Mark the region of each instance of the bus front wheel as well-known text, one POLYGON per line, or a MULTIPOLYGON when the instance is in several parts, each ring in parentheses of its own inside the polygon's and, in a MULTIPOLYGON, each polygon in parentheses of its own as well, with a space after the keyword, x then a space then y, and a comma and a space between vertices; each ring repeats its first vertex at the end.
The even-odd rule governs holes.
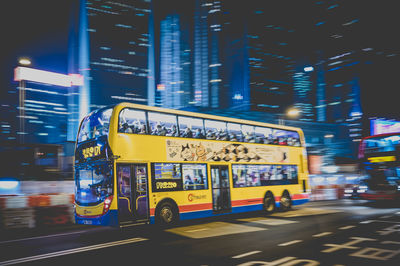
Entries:
POLYGON ((169 202, 165 202, 158 208, 157 215, 157 220, 160 225, 171 225, 175 223, 176 223, 178 215, 178 214, 175 207, 170 203, 169 202))
POLYGON ((269 192, 265 195, 263 205, 265 213, 270 214, 274 212, 275 208, 275 201, 274 197, 272 193, 269 192))

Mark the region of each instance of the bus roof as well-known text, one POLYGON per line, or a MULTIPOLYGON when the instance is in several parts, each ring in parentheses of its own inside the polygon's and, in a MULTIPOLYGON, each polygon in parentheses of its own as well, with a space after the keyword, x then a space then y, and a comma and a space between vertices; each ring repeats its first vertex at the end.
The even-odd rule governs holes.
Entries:
POLYGON ((257 126, 261 126, 273 128, 278 129, 289 130, 298 132, 302 132, 301 128, 289 126, 274 124, 249 120, 227 117, 194 112, 178 110, 159 107, 150 106, 130 103, 126 102, 123 102, 115 105, 115 109, 121 110, 124 108, 132 108, 150 111, 169 113, 179 115, 191 116, 196 117, 208 119, 219 120, 223 120, 227 122, 246 124, 257 126))
POLYGON ((395 132, 397 133, 385 133, 373 135, 362 138, 362 140, 364 140, 374 138, 384 137, 389 136, 396 135, 400 135, 400 132, 395 132))

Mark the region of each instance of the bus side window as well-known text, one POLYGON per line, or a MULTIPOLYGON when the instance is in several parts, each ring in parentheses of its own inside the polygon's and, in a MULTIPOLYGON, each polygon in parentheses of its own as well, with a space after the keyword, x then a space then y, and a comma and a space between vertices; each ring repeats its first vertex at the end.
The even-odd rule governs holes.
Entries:
POLYGON ((197 190, 206 189, 208 188, 207 183, 207 165, 205 164, 182 164, 183 186, 184 190, 197 190))
POLYGON ((255 127, 255 139, 256 143, 260 143, 269 144, 269 138, 272 131, 271 130, 271 129, 264 127, 255 127))
POLYGON ((238 165, 234 164, 232 165, 233 179, 233 187, 237 188, 238 187, 245 187, 246 185, 247 166, 248 165, 238 165))
POLYGON ((179 131, 181 137, 190 138, 204 138, 204 136, 203 119, 190 117, 180 116, 178 116, 179 129, 180 133, 179 131))
POLYGON ((159 113, 155 112, 149 112, 148 115, 149 125, 151 130, 151 134, 153 135, 164 136, 176 136, 177 134, 177 122, 176 117, 175 115, 159 113))
POLYGON ((255 134, 254 129, 256 127, 247 125, 242 125, 242 130, 244 137, 244 142, 254 143, 255 141, 255 134))
POLYGON ((119 125, 118 132, 123 133, 129 133, 144 134, 142 130, 146 131, 146 120, 145 113, 146 112, 127 108, 121 111, 119 115, 119 125))
POLYGON ((227 123, 227 126, 229 138, 230 141, 241 142, 243 141, 243 135, 241 130, 241 126, 240 124, 232 123, 227 123))
POLYGON ((226 124, 225 122, 212 120, 207 120, 206 118, 205 123, 206 137, 207 139, 222 140, 228 140, 229 138, 227 133, 226 124))

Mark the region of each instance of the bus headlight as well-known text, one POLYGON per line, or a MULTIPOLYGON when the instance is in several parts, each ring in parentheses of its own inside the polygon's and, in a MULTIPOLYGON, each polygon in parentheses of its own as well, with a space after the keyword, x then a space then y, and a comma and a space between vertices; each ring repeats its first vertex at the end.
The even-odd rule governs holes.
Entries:
POLYGON ((368 191, 368 186, 364 185, 362 185, 358 187, 357 191, 358 193, 362 193, 366 192, 367 189, 368 191))

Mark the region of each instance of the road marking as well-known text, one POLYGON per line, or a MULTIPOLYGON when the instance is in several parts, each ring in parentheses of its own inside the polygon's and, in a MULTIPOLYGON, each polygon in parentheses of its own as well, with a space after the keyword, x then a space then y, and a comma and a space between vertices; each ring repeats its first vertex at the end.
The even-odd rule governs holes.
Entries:
POLYGON ((262 228, 253 226, 248 226, 241 224, 236 224, 224 222, 213 222, 200 225, 195 225, 173 228, 165 230, 167 232, 177 234, 186 237, 198 239, 203 238, 214 237, 233 234, 254 232, 267 230, 266 228, 262 228))
POLYGON ((300 209, 294 209, 288 212, 286 212, 282 213, 278 212, 271 214, 271 216, 282 217, 298 217, 307 216, 318 215, 334 213, 343 212, 340 210, 331 210, 316 208, 302 208, 300 209))
POLYGON ((364 241, 376 241, 377 239, 364 238, 360 237, 350 237, 350 239, 354 239, 353 240, 343 244, 324 244, 324 246, 328 246, 332 248, 330 248, 323 250, 320 252, 329 253, 334 252, 338 250, 345 249, 358 249, 361 247, 351 246, 357 244, 364 241))
POLYGON ((321 237, 332 234, 332 232, 324 232, 319 234, 313 235, 311 236, 315 237, 321 237))
POLYGON ((352 225, 350 225, 348 226, 341 227, 338 229, 343 230, 345 230, 350 229, 356 227, 352 225))
POLYGON ((378 218, 385 219, 390 218, 393 216, 391 215, 386 215, 378 218))
POLYGON ((196 229, 184 231, 189 233, 194 232, 209 230, 206 228, 199 228, 201 229, 196 229))
POLYGON ((240 258, 248 256, 262 252, 257 250, 255 251, 253 251, 238 255, 231 257, 235 259, 237 258, 240 258))
POLYGON ((254 218, 250 218, 238 219, 238 221, 248 222, 266 225, 283 225, 287 224, 298 223, 298 221, 289 220, 281 219, 270 218, 256 217, 252 217, 254 218))
POLYGON ((9 260, 0 262, 1 266, 27 262, 33 261, 55 257, 66 255, 83 252, 93 250, 105 248, 114 246, 130 244, 132 243, 144 241, 149 239, 141 238, 133 238, 129 239, 124 240, 111 242, 100 244, 77 248, 59 251, 50 253, 33 256, 28 257, 9 260))
POLYGON ((5 241, 1 241, 0 244, 15 242, 17 242, 31 240, 45 238, 61 236, 68 235, 77 234, 81 233, 88 232, 87 230, 84 230, 80 231, 67 233, 55 234, 51 235, 41 236, 26 238, 10 240, 5 241))
POLYGON ((360 224, 368 224, 373 222, 376 220, 368 220, 360 222, 360 224))
POLYGON ((294 244, 301 242, 303 241, 301 240, 295 240, 288 242, 279 244, 278 246, 286 246, 294 244))

